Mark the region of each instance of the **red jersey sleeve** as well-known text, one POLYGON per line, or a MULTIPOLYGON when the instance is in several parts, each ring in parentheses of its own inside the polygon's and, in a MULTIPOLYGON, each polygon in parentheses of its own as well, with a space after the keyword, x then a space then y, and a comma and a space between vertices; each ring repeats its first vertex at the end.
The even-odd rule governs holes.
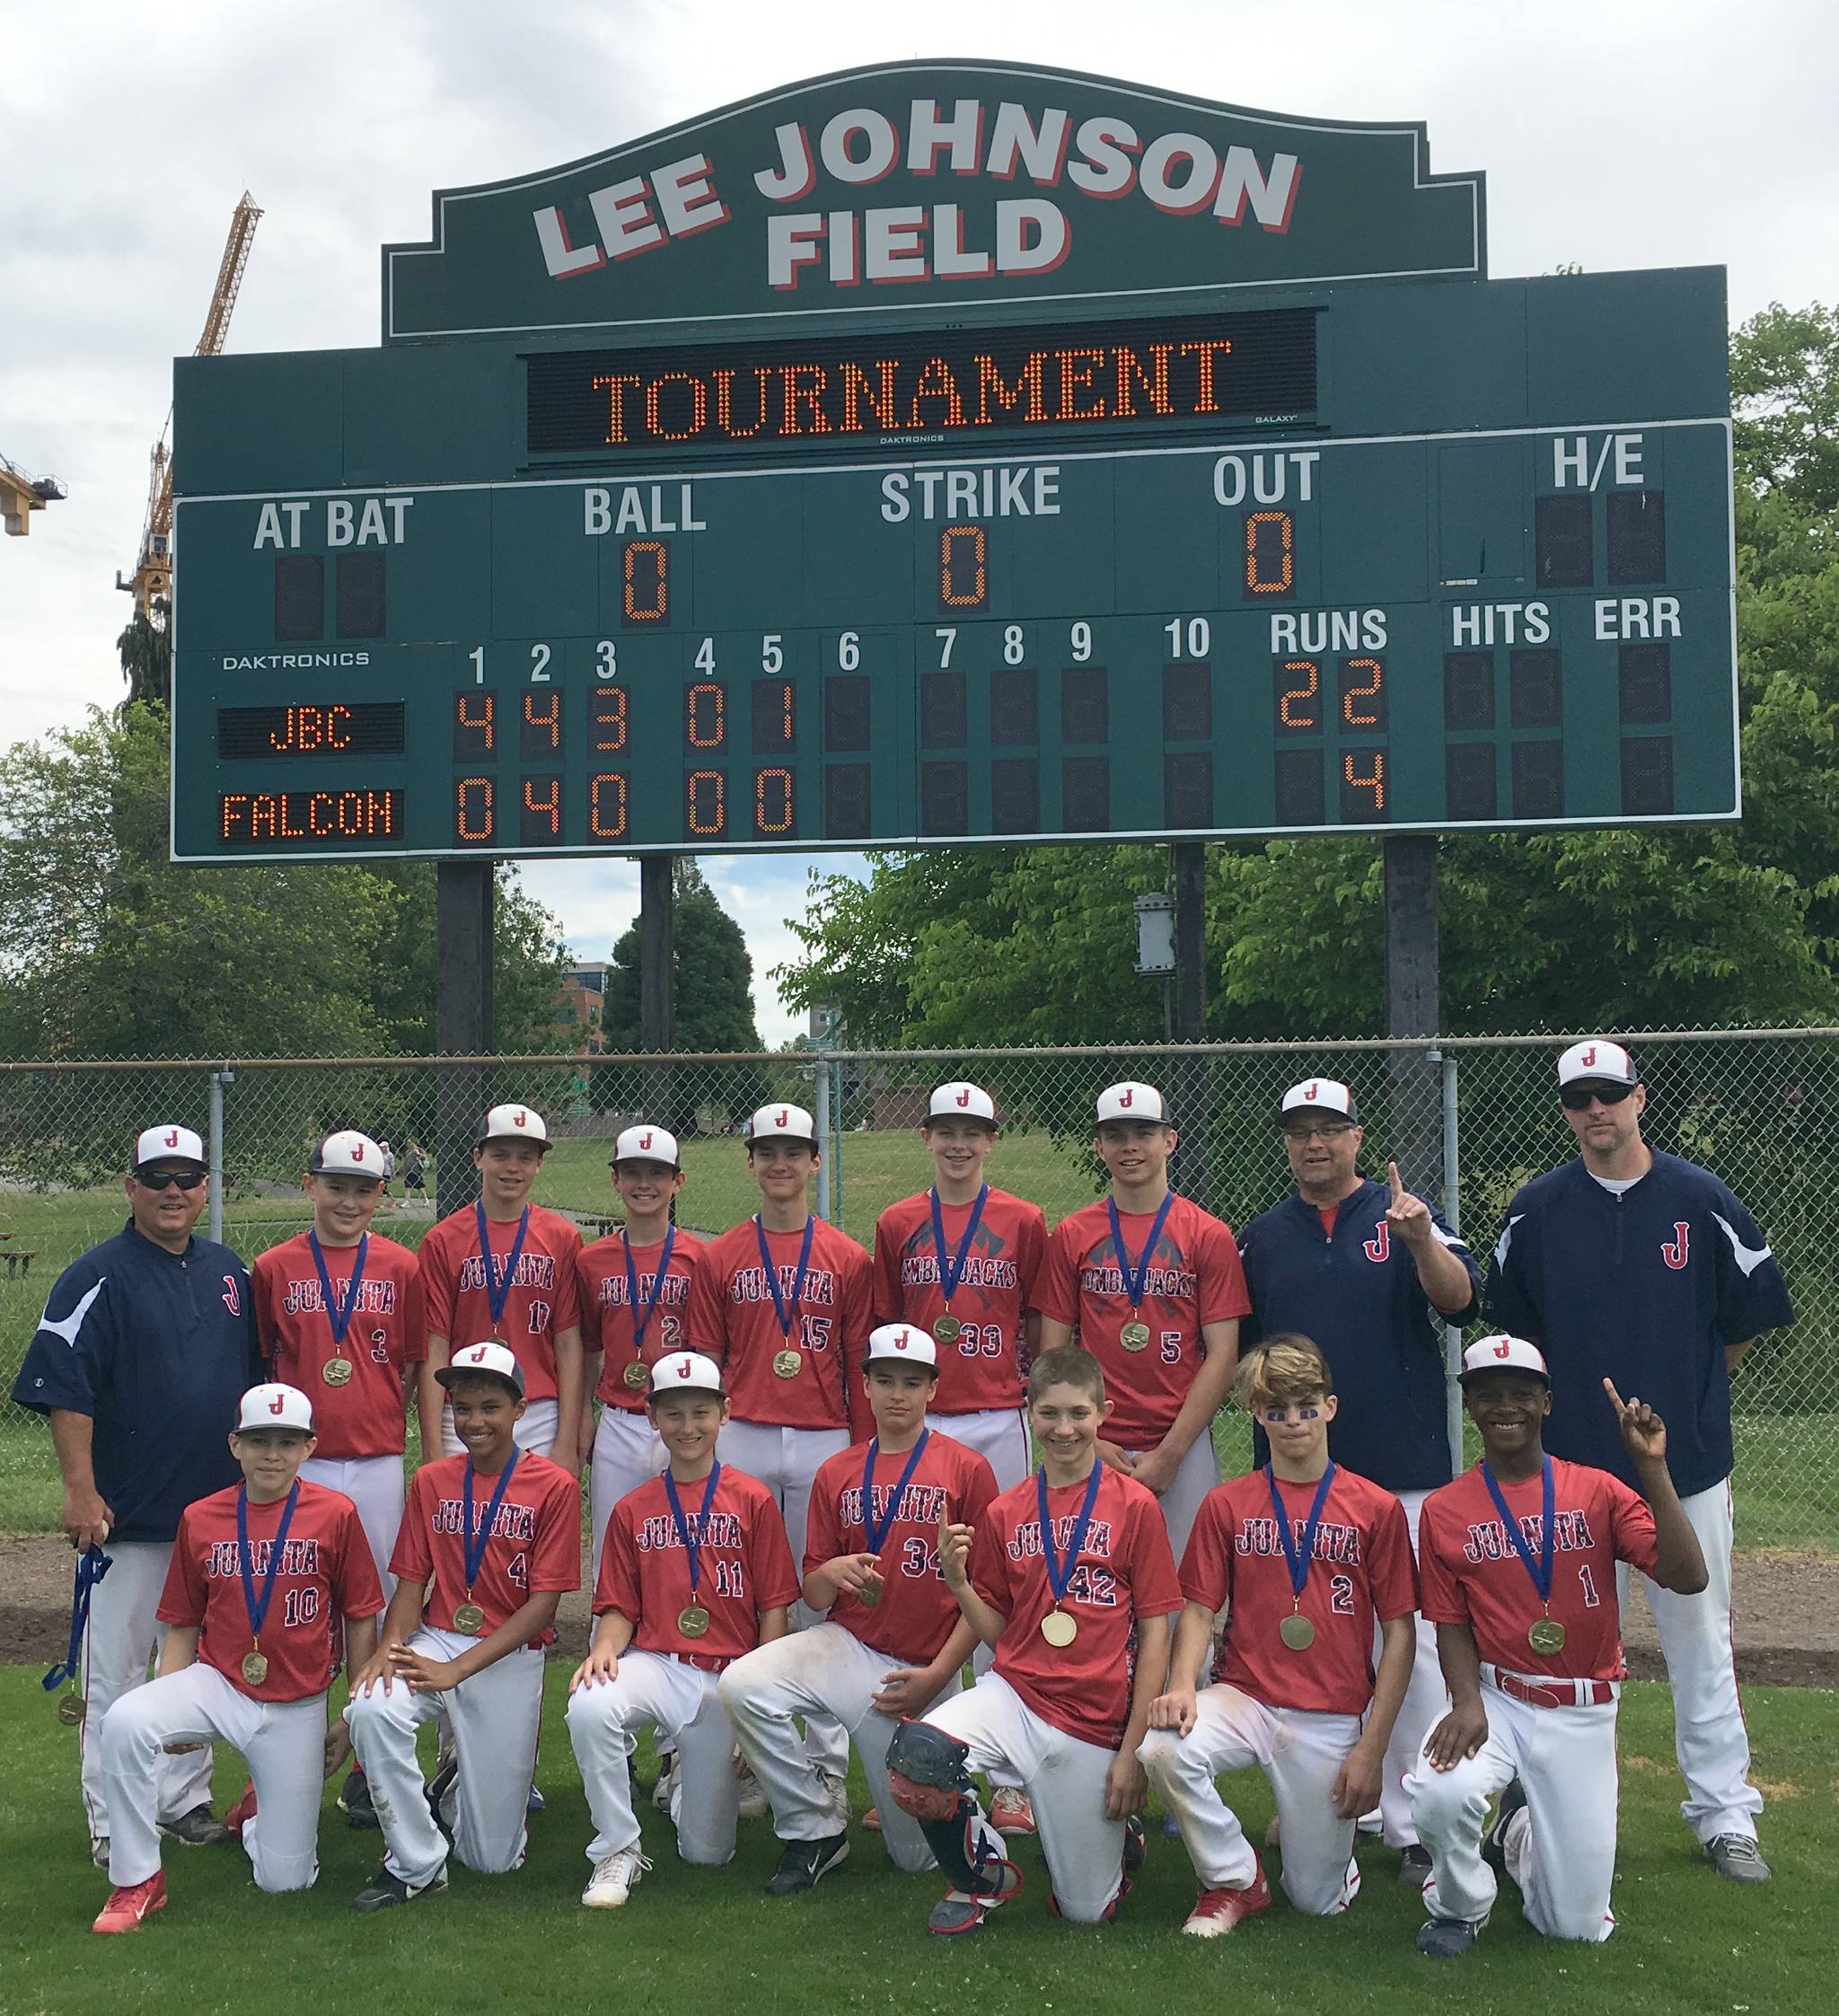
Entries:
POLYGON ((784 1607, 797 1600, 801 1586, 792 1559, 788 1533, 777 1503, 768 1495, 759 1506, 747 1531, 746 1545, 756 1614, 784 1607))
POLYGON ((1618 1479, 1604 1472, 1605 1487, 1609 1495, 1610 1527, 1615 1558, 1628 1563, 1643 1574, 1652 1577, 1658 1565, 1658 1534, 1651 1509, 1643 1498, 1618 1479))
POLYGON ((538 1515, 537 1537, 530 1556, 527 1588, 532 1593, 576 1591, 581 1585, 581 1519, 579 1486, 564 1472, 550 1483, 538 1515))
POLYGON ((369 1545, 355 1505, 350 1505, 343 1514, 339 1533, 339 1558, 332 1579, 334 1599, 339 1615, 361 1618, 377 1615, 386 1606, 369 1545))
POLYGON ((451 1343, 453 1309, 454 1270, 447 1247, 447 1225, 444 1220, 429 1228, 418 1251, 418 1277, 422 1292, 426 1334, 439 1334, 451 1343))
POLYGON ((1078 1317, 1076 1237, 1069 1237, 1069 1220, 1064 1220, 1046 1240, 1029 1306, 1053 1321, 1070 1325, 1075 1325, 1078 1317))
POLYGON ((1250 1313, 1251 1307, 1237 1244, 1229 1228, 1222 1220, 1210 1220, 1203 1232, 1197 1268, 1199 1318, 1202 1325, 1241 1318, 1250 1313))
POLYGON ((558 1226, 568 1227, 574 1237, 558 1240, 558 1275, 551 1334, 556 1335, 571 1327, 580 1327, 582 1320, 577 1263, 583 1246, 579 1227, 551 1213, 558 1226))
POLYGON ((839 1519, 839 1491, 848 1481, 852 1470, 859 1481, 860 1470, 857 1449, 853 1447, 825 1461, 814 1478, 807 1514, 804 1571, 805 1575, 844 1552, 839 1519))
POLYGON ((961 1522, 970 1524, 981 1530, 985 1523, 990 1508, 999 1492, 993 1469, 986 1459, 971 1451, 975 1459, 973 1464, 967 1466, 962 1501, 957 1516, 961 1522))
POLYGON ((390 1572, 400 1580, 423 1586, 432 1579, 434 1568, 431 1543, 431 1524, 434 1510, 434 1493, 428 1483, 429 1470, 424 1466, 411 1481, 404 1514, 390 1561, 390 1572))
POLYGON ((977 1522, 969 1554, 970 1582, 977 1596, 1007 1619, 1014 1608, 1015 1601, 1004 1538, 999 1521, 988 1516, 977 1522))
POLYGON ((1410 1615, 1418 1608, 1417 1574, 1404 1509, 1395 1497, 1389 1497, 1374 1519, 1368 1538, 1368 1580, 1375 1615, 1382 1623, 1410 1615))
POLYGON ((896 1227, 893 1207, 876 1220, 872 1263, 872 1313, 874 1325, 877 1326, 903 1320, 902 1298, 900 1281, 902 1235, 896 1227))
POLYGON ((191 1544, 188 1529, 189 1511, 182 1514, 156 1614, 158 1622, 183 1627, 200 1627, 205 1620, 207 1587, 199 1567, 200 1550, 191 1544))
POLYGON ((1421 1514, 1419 1565, 1420 1609, 1426 1621, 1437 1624, 1470 1624, 1472 1621, 1465 1590, 1446 1556, 1440 1526, 1432 1510, 1439 1494, 1433 1493, 1421 1514))
POLYGON ((1224 1486, 1216 1486, 1205 1495, 1199 1509, 1179 1570, 1179 1581, 1184 1599, 1216 1612, 1227 1605, 1232 1588, 1229 1518, 1224 1486))
POLYGON ((1017 1215, 1016 1262, 1023 1311, 1036 1307, 1035 1291, 1046 1255, 1048 1242, 1044 1216, 1037 1207, 1017 1215))
POLYGON ((684 1323, 687 1342, 692 1350, 715 1357, 719 1363, 725 1359, 727 1343, 724 1309, 726 1269, 711 1252, 711 1263, 700 1266, 693 1276, 685 1309, 684 1323))
POLYGON ((640 1573, 636 1536, 617 1506, 608 1526, 592 1607, 595 1617, 614 1610, 636 1626, 641 1617, 640 1573))
POLYGON ((427 1358, 427 1339, 429 1327, 422 1273, 418 1263, 408 1277, 404 1296, 404 1316, 401 1360, 404 1364, 421 1363, 427 1358))
POLYGON ((1132 1610, 1139 1618, 1168 1615, 1183 1607, 1184 1598, 1171 1550, 1166 1522, 1153 1498, 1132 1502, 1125 1555, 1131 1576, 1132 1610))

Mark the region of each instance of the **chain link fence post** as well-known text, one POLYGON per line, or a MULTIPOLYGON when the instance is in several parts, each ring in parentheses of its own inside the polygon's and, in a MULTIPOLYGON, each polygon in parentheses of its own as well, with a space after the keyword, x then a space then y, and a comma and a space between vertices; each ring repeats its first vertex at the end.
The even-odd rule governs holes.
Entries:
POLYGON ((234 1072, 226 1068, 208 1071, 208 1237, 215 1242, 221 1243, 224 1236, 224 1213, 225 1182, 224 1158, 224 1087, 234 1082, 234 1072))
MULTIPOLYGON (((1441 1201, 1444 1215, 1453 1230, 1460 1235, 1460 1152, 1458 1107, 1458 1067, 1456 1056, 1435 1049, 1426 1061, 1441 1064, 1441 1201)), ((1447 1324, 1443 1326, 1446 1354, 1447 1428, 1452 1471, 1459 1475, 1464 1466, 1464 1413, 1459 1380, 1464 1334, 1461 1326, 1447 1324)))

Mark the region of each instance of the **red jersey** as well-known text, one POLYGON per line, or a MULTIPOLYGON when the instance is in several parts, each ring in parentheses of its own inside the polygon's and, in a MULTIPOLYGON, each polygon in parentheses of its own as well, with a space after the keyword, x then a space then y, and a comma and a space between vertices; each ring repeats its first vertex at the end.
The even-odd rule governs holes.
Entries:
MULTIPOLYGON (((403 1454, 405 1438, 406 1368, 426 1360, 426 1323, 417 1254, 388 1238, 368 1235, 363 1278, 342 1344, 336 1343, 309 1237, 304 1232, 260 1254, 251 1270, 260 1350, 271 1361, 270 1378, 299 1387, 312 1398, 318 1457, 337 1462, 403 1454), (326 1382, 322 1369, 337 1358, 353 1368, 343 1385, 326 1382)), ((321 1246, 336 1307, 345 1307, 357 1247, 321 1246)))
MULTIPOLYGON (((484 1545, 481 1564, 471 1588, 470 1599, 485 1612, 479 1637, 497 1630, 536 1592, 573 1590, 580 1587, 581 1524, 579 1485, 563 1469, 539 1454, 523 1451, 518 1457, 484 1545)), ((402 1581, 431 1585, 427 1590, 422 1620, 432 1628, 452 1631, 453 1610, 469 1600, 463 1552, 465 1454, 426 1463, 414 1475, 389 1569, 402 1581)), ((473 1478, 474 1533, 481 1529, 502 1473, 473 1478)))
MULTIPOLYGON (((980 1524, 997 1494, 995 1475, 985 1458, 934 1427, 879 1545, 883 1594, 873 1607, 849 1592, 840 1592, 828 1618, 896 1664, 926 1665, 938 1653, 962 1616, 956 1600, 944 1581, 937 1562, 937 1528, 942 1514, 955 1523, 980 1524)), ((826 1460, 814 1478, 808 1512, 805 1574, 839 1554, 869 1552, 862 1490, 869 1442, 864 1441, 826 1460)), ((877 1522, 888 1518, 888 1504, 912 1451, 877 1455, 870 1507, 877 1522)))
MULTIPOLYGON (((529 1207, 529 1228, 497 1323, 493 1321, 475 1208, 471 1203, 437 1222, 427 1232, 418 1250, 427 1332, 445 1338, 453 1350, 494 1337, 508 1345, 524 1369, 529 1401, 558 1397, 554 1340, 558 1333, 580 1325, 576 1271, 582 1243, 578 1228, 552 1211, 535 1204, 529 1207)), ((494 1278, 502 1281, 521 1221, 488 1221, 494 1278)))
MULTIPOLYGON (((1075 1617, 1078 1632, 1071 1645, 1055 1649, 1041 1635, 1040 1624, 1055 1604, 1042 1552, 1036 1474, 998 1496, 978 1528, 971 1555, 972 1581, 979 1595, 1008 1619, 996 1647, 994 1668, 1045 1721, 1080 1740, 1116 1749, 1129 1720, 1134 1671, 1137 1618, 1169 1615, 1182 1608, 1182 1593, 1158 1500, 1146 1487, 1106 1466, 1102 1474, 1089 1524, 1060 1607, 1075 1617)), ((1057 1558, 1063 1561, 1088 1486, 1085 1480, 1049 1490, 1048 1501, 1057 1558)))
POLYGON ((782 1330, 758 1244, 758 1219, 751 1218, 708 1244, 691 1290, 686 1326, 691 1348, 715 1357, 722 1366, 733 1416, 748 1422, 805 1429, 833 1429, 867 1422, 859 1374, 871 1323, 871 1263, 866 1251, 832 1226, 816 1219, 804 1285, 796 1309, 793 1296, 804 1232, 766 1234, 790 1328, 782 1330), (799 1368, 790 1378, 775 1375, 774 1360, 789 1350, 799 1353, 799 1368))
MULTIPOLYGON (((1216 1612, 1229 1603, 1230 1612, 1214 1676, 1269 1706, 1335 1714, 1363 1714, 1370 1704, 1374 1682, 1372 1651, 1375 1622, 1410 1615, 1416 1608, 1416 1586, 1408 1524, 1395 1495, 1338 1466, 1319 1517, 1299 1612, 1315 1626, 1315 1642, 1300 1653, 1286 1648, 1279 1634, 1280 1623, 1298 1606, 1263 1468, 1214 1487, 1203 1499, 1180 1568, 1185 1598, 1216 1612)), ((1302 1483, 1279 1479, 1277 1484, 1298 1552, 1320 1480, 1302 1483)))
MULTIPOLYGON (((242 1672, 242 1660, 254 1647, 240 1569, 237 1512, 240 1484, 194 1501, 182 1512, 156 1616, 169 1625, 199 1627, 198 1657, 248 1697, 275 1703, 308 1699, 327 1692, 343 1660, 342 1619, 376 1615, 384 1607, 383 1592, 356 1508, 344 1493, 303 1480, 274 1581, 259 1647, 269 1664, 265 1680, 251 1686, 242 1672)), ((286 1500, 247 1506, 250 1565, 258 1600, 286 1500)))
MULTIPOLYGON (((1050 1237, 1033 1305, 1054 1321, 1075 1325, 1082 1346, 1100 1362, 1113 1410, 1103 1432, 1123 1448, 1140 1451, 1157 1446, 1174 1423, 1205 1357, 1201 1325, 1242 1317, 1251 1311, 1236 1244, 1229 1227, 1187 1199, 1175 1195, 1146 1272, 1140 1311, 1132 1311, 1104 1198, 1064 1219, 1050 1237), (1134 1352, 1123 1348, 1119 1333, 1134 1316, 1150 1328, 1148 1345, 1134 1352)), ((1125 1252, 1133 1272, 1141 1261, 1155 1214, 1118 1212, 1125 1252)))
POLYGON ((704 1247, 694 1237, 679 1230, 662 1283, 657 1279, 664 1241, 631 1246, 630 1253, 638 1289, 638 1311, 649 1309, 642 1349, 635 1349, 635 1316, 627 1267, 627 1236, 621 1231, 585 1246, 576 1262, 584 1351, 605 1352, 596 1395, 605 1405, 640 1414, 646 1408, 649 1366, 686 1344, 685 1322, 691 1285, 703 1262, 704 1247), (647 1369, 644 1382, 628 1384, 627 1370, 637 1364, 647 1369))
MULTIPOLYGON (((1554 1504, 1550 1615, 1565 1627, 1566 1642, 1556 1653, 1540 1655, 1531 1648, 1526 1633, 1544 1611, 1527 1570, 1511 1545, 1478 1466, 1430 1495, 1420 1514, 1419 1551, 1422 1615, 1432 1624, 1470 1624, 1482 1660, 1520 1674, 1611 1681, 1624 1677, 1615 1567, 1622 1561, 1651 1576, 1659 1554, 1652 1511, 1640 1495, 1607 1472, 1553 1458, 1554 1504)), ((1540 1558, 1543 1481, 1536 1475, 1499 1486, 1536 1564, 1540 1558)))
MULTIPOLYGON (((1023 1402, 1022 1324, 1046 1246, 1045 1220, 1038 1206, 991 1187, 948 1310, 963 1325, 955 1342, 938 1347, 938 1387, 928 1411, 937 1415, 1019 1408, 1023 1402)), ((936 1321, 948 1312, 941 1284, 942 1267, 931 1219, 931 1191, 888 1206, 876 1223, 874 1254, 874 1313, 876 1325, 905 1322, 931 1334, 936 1321)), ((941 1203, 946 1254, 955 1255, 962 1246, 972 1206, 941 1203)))
POLYGON ((632 1647, 656 1653, 692 1657, 701 1665, 723 1666, 760 1644, 759 1614, 793 1604, 800 1592, 784 1523, 770 1489, 743 1472, 723 1464, 705 1527, 698 1523, 708 1480, 676 1485, 685 1528, 698 1538, 698 1580, 692 1592, 688 1554, 672 1512, 664 1475, 648 1480, 617 1501, 610 1517, 593 1604, 595 1615, 615 1610, 635 1625, 632 1647), (679 1615, 692 1605, 708 1612, 708 1630, 692 1639, 680 1630, 679 1615))

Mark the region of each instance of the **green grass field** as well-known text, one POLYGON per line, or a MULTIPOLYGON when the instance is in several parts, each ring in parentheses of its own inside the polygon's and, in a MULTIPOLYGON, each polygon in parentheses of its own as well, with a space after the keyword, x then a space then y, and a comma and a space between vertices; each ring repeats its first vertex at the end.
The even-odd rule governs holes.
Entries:
MULTIPOLYGON (((1667 1697, 1659 1686, 1630 1686, 1624 1697, 1618 1933, 1602 1948, 1544 1941, 1523 1923, 1510 1885, 1475 1952, 1454 1964, 1422 1960, 1412 1946, 1421 1907, 1394 1881, 1395 1858, 1377 1846, 1361 1851, 1367 1881, 1350 1915, 1336 1922, 1300 1919, 1283 1900, 1225 1941, 1201 1942, 1177 1936, 1194 1885, 1183 1851, 1151 1827, 1149 1862, 1117 1924, 1069 1928, 1047 1915, 1045 1871, 1025 1851, 1025 1889, 983 1932, 960 1943, 931 1940, 923 1928, 940 1879, 893 1873, 876 1836, 856 1831, 850 1860, 805 1898, 768 1900, 760 1890, 777 1857, 769 1823, 744 1824, 735 1862, 718 1871, 679 1865, 665 1820, 644 1808, 646 1848, 656 1865, 620 1913, 587 1913, 577 1903, 590 1827, 560 1719, 567 1670, 551 1666, 541 1774, 550 1811, 532 1821, 528 1865, 507 1878, 457 1871, 444 1897, 367 1920, 348 1906, 379 1860, 378 1836, 348 1832, 327 1796, 317 1888, 280 1899, 254 1892, 240 1849, 166 1850, 171 1906, 135 1937, 99 1941, 86 1929, 108 1887, 89 1863, 75 1788, 76 1739, 57 1723, 31 1671, 0 1668, 0 1743, 11 1763, 0 1793, 8 1909, 0 1924, 0 2010, 6 2016, 119 2016, 122 2011, 251 2012, 298 1994, 409 2011, 497 2012, 523 2003, 607 2005, 630 2012, 950 2012, 950 2016, 1204 2010, 1282 2013, 1328 2008, 1395 2016, 1509 2007, 1518 2016, 1813 2014, 1835 2007, 1826 1876, 1839 1851, 1839 1696, 1829 1691, 1751 1690, 1747 1698, 1758 1781, 1767 1787, 1764 1843, 1778 1874, 1766 1890, 1739 1890, 1712 1874, 1677 1818, 1667 1697)), ((1227 1782, 1243 1819, 1260 1835, 1271 1807, 1264 1780, 1252 1773, 1227 1782)), ((241 1764, 220 1748, 216 1787, 220 1809, 241 1789, 241 1764)))

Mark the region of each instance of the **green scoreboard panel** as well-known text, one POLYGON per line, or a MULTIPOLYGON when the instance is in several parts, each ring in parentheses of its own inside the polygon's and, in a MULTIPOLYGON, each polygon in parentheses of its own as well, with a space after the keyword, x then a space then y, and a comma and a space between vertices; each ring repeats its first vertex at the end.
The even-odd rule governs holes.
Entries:
MULTIPOLYGON (((429 331, 378 351, 198 361, 179 370, 173 854, 183 858, 681 851, 1606 823, 1737 815, 1731 489, 1721 274, 1700 271, 1495 282, 1463 277, 1263 282, 1254 302, 1215 284, 1091 310, 1090 289, 1018 313, 768 314, 707 328, 598 321, 580 331, 429 331)), ((560 207, 541 238, 552 269, 585 259, 560 207)))

